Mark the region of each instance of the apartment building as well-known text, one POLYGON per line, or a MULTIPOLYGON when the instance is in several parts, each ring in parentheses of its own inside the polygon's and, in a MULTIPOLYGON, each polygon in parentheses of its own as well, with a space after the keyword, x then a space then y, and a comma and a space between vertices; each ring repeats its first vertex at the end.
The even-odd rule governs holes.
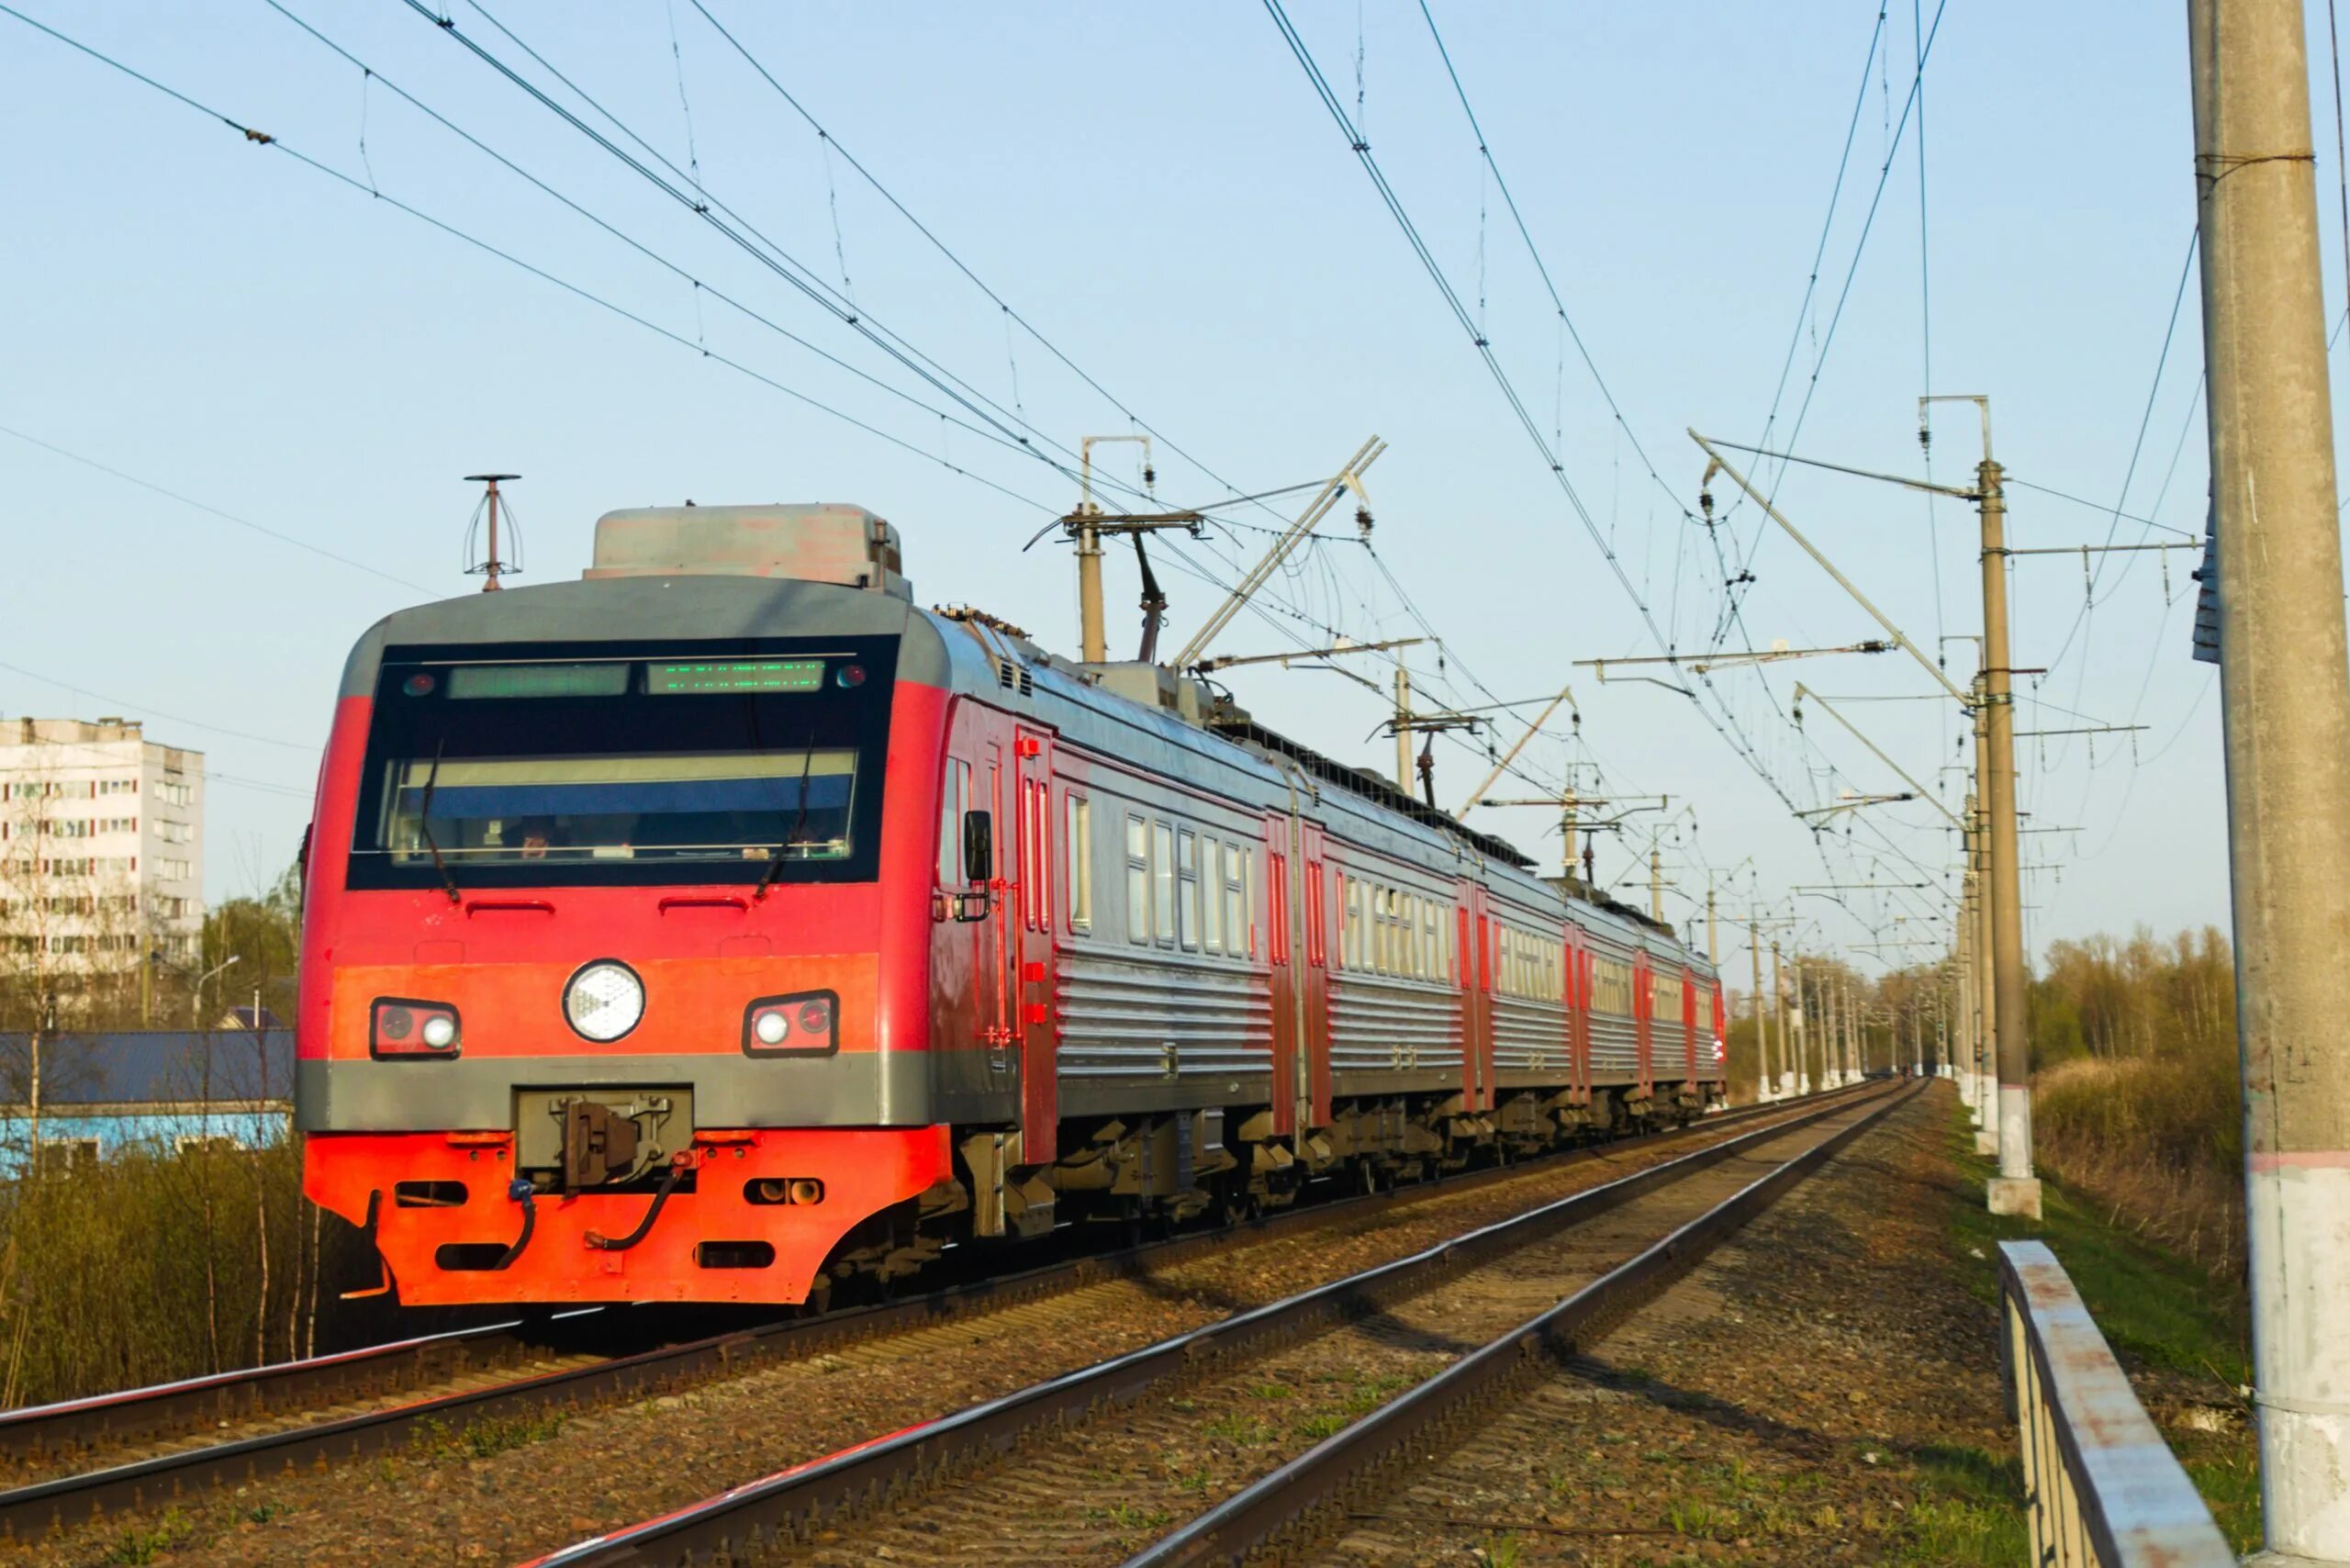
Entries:
POLYGON ((202 926, 204 775, 202 754, 150 741, 139 722, 106 716, 95 720, 23 718, 0 720, 0 941, 15 958, 54 958, 69 968, 129 968, 148 946, 181 962, 196 955, 202 926))

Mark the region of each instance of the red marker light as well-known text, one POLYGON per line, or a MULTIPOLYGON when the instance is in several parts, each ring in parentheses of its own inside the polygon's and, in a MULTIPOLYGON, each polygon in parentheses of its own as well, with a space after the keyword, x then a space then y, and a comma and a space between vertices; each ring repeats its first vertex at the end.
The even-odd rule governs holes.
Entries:
POLYGON ((403 683, 403 692, 411 697, 426 696, 435 689, 437 683, 436 678, 431 674, 420 673, 409 676, 403 683))
POLYGON ((387 1007, 380 1013, 377 1023, 379 1036, 386 1040, 395 1042, 405 1041, 410 1035, 414 1026, 413 1015, 408 1009, 399 1007, 387 1007))
POLYGON ((799 1022, 800 1028, 807 1033, 822 1036, 831 1029, 830 1005, 826 1001, 817 1000, 803 1003, 800 1010, 799 1022))
POLYGON ((845 689, 852 689, 861 686, 866 678, 866 671, 860 664, 846 664, 839 667, 834 674, 835 685, 845 689))

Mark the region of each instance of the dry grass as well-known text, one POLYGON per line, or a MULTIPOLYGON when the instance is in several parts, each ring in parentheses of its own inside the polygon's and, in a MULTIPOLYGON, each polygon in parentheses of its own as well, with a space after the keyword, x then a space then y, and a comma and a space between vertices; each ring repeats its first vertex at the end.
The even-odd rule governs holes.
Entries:
POLYGON ((331 1217, 313 1229, 314 1210, 299 1197, 299 1147, 291 1141, 259 1152, 229 1148, 135 1148, 98 1162, 45 1159, 36 1172, 0 1182, 0 1406, 34 1404, 222 1371, 384 1337, 391 1328, 389 1301, 341 1303, 336 1289, 372 1278, 370 1256, 356 1231, 331 1217))
POLYGON ((2204 1047, 2170 1055, 2071 1061, 2041 1073, 2033 1085, 2035 1151, 2042 1163, 2107 1209, 2109 1225, 2138 1233, 2189 1258, 2218 1278, 2238 1278, 2243 1271, 2244 1241, 2240 1095, 2234 1055, 2204 1047))

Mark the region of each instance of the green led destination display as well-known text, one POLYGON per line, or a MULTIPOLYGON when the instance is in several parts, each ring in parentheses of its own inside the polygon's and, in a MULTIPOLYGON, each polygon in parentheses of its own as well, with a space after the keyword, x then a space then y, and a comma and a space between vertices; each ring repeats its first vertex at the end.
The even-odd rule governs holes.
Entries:
POLYGON ((648 664, 647 692, 653 695, 776 693, 804 693, 822 689, 826 667, 822 659, 796 660, 717 660, 648 664))
POLYGON ((624 695, 628 689, 631 666, 627 664, 547 663, 538 664, 458 666, 449 670, 447 694, 451 700, 566 697, 606 697, 624 695))

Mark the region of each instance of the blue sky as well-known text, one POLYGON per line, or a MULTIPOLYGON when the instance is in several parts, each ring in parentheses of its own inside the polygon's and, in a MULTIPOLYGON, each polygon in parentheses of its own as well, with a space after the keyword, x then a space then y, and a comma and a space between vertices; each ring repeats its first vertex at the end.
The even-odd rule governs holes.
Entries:
MULTIPOLYGON (((688 1, 458 6, 457 28, 569 104, 517 38, 947 382, 961 407, 547 111, 400 0, 285 6, 367 64, 371 78, 261 2, 177 6, 20 0, 27 12, 279 141, 266 147, 0 16, 0 137, 10 218, 0 240, 0 424, 374 569, 355 569, 0 434, 0 713, 128 712, 211 758, 210 897, 244 891, 291 856, 343 651, 376 615, 472 583, 456 573, 475 471, 515 471, 530 582, 575 575, 603 510, 681 500, 853 499, 896 521, 923 600, 979 604, 1074 653, 1073 567, 1057 543, 1020 547, 1074 492, 1035 452, 1145 423, 1160 431, 1159 497, 1188 504, 1325 476, 1376 431, 1374 561, 1341 518, 1218 651, 1441 633, 1407 655, 1416 687, 1465 705, 1555 691, 1573 659, 1656 653, 1601 543, 1684 654, 1713 645, 1727 561, 1752 558, 1732 645, 1847 644, 1877 633, 1863 613, 1718 478, 1718 533, 1692 520, 1703 463, 1684 426, 1750 442, 1796 437, 1807 455, 1913 473, 1930 319, 1933 392, 1992 394, 1998 452, 2012 476, 2098 503, 2012 494, 2013 543, 2101 541, 2115 506, 2199 535, 2206 479, 2193 279, 2155 385, 2193 221, 2183 16, 2126 5, 1949 4, 1906 126, 1916 40, 1909 6, 1793 6, 1431 5, 1490 146, 1602 383, 1567 342, 1415 6, 1295 3, 1288 13, 1349 117, 1357 105, 1374 155, 1581 498, 1576 514, 1261 6, 708 6, 845 151, 827 146, 688 1), (394 95, 396 85, 674 264, 668 271, 550 199, 394 95), (375 199, 372 187, 659 325, 668 340, 375 199), (849 165, 851 155, 1036 331, 1020 329, 849 165), (703 355, 702 347, 898 438, 886 441, 703 355), (719 303, 721 291, 882 386, 719 303)), ((1939 893, 1788 894, 1797 885, 1942 881, 1956 849, 1925 805, 1879 807, 1819 844, 1786 810, 1903 786, 1814 707, 1794 726, 1792 685, 1873 700, 1839 706, 1915 775, 1940 783, 1962 722, 1897 654, 1722 673, 1704 705, 1653 685, 1576 677, 1582 737, 1537 740, 1528 772, 1673 801, 1666 857, 1682 889, 1795 904, 1831 944, 1899 943, 1929 931, 1939 893)), ((2030 826, 2028 893, 2033 938, 2225 921, 2225 829, 2212 671, 2187 658, 2192 557, 2155 556, 2112 557, 2086 617, 2080 561, 2034 556, 2015 566, 2016 664, 2049 667, 2021 727, 2141 722, 2143 733, 2020 745, 2030 826)), ((1920 644, 1980 627, 1973 516, 1956 504, 1799 468, 1777 488, 1785 510, 1920 644)), ((1255 669, 1230 683, 1259 717, 1342 757, 1387 767, 1380 701, 1336 675, 1255 669)), ((1935 476, 1963 481, 1979 446, 1971 410, 1936 415, 1935 476)), ((1229 580, 1266 542, 1237 525, 1187 551, 1191 568, 1229 580)), ((1221 594, 1163 558, 1179 643, 1221 594)), ((2333 140, 2318 139, 2329 276, 2338 277, 2333 140)), ((1132 560, 1112 559, 1113 641, 1132 639, 1132 560)), ((1438 785, 1456 802, 1483 770, 1477 755, 1441 748, 1438 785)), ((1547 859, 1540 812, 1479 813, 1547 859)), ((1646 839, 1600 845, 1602 879, 1621 877, 1646 839)), ((2320 119, 2332 114, 2319 14, 2320 119)))

